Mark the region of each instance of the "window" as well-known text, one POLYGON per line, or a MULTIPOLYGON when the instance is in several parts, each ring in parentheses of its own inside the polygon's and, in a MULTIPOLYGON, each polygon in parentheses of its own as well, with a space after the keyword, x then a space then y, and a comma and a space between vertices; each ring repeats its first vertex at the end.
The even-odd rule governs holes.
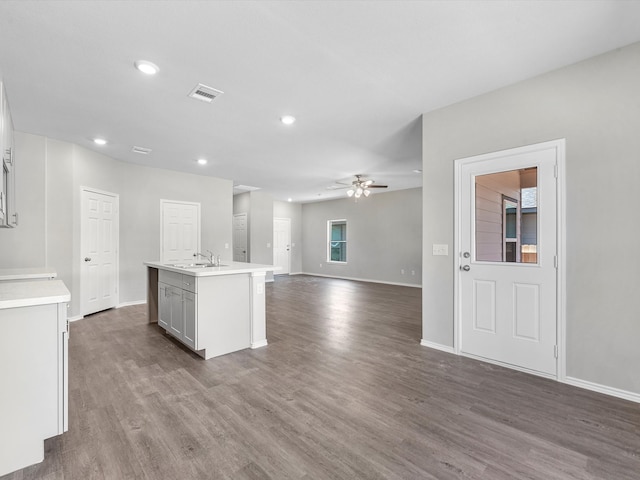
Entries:
POLYGON ((344 220, 330 220, 328 223, 328 247, 327 262, 341 262, 346 263, 347 239, 346 233, 347 227, 347 222, 344 220))

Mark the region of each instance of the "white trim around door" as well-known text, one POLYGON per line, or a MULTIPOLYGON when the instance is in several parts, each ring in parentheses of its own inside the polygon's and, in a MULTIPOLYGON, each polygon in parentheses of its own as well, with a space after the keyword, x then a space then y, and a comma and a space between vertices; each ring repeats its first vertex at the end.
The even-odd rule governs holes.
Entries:
POLYGON ((160 199, 160 262, 190 262, 196 260, 197 253, 201 251, 201 203, 160 199))
POLYGON ((282 269, 274 272, 275 275, 284 274, 288 275, 290 273, 291 255, 291 218, 281 218, 273 217, 274 225, 273 230, 274 234, 273 245, 273 265, 282 269))
POLYGON ((80 307, 82 316, 118 306, 119 302, 119 195, 113 193, 87 187, 81 187, 80 252, 80 307))
POLYGON ((566 250, 565 241, 566 237, 565 212, 565 140, 561 139, 532 145, 455 160, 455 207, 454 211, 455 231, 455 248, 456 254, 454 264, 454 345, 453 350, 456 354, 468 356, 504 366, 510 368, 542 376, 550 377, 564 382, 566 377, 566 309, 565 254, 566 250), (556 297, 555 301, 556 323, 557 367, 554 373, 547 374, 490 358, 479 357, 463 352, 461 348, 462 340, 462 301, 461 284, 463 272, 461 268, 470 265, 463 255, 463 248, 469 248, 463 245, 462 229, 463 208, 469 208, 463 204, 463 170, 470 166, 481 166, 483 162, 494 162, 498 159, 533 154, 551 150, 555 153, 556 165, 553 172, 556 178, 555 187, 555 209, 556 277, 556 297))

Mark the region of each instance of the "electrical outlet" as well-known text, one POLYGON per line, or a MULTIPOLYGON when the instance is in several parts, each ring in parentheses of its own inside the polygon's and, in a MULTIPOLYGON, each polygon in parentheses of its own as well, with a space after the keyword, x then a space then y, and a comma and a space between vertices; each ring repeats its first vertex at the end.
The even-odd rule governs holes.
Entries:
POLYGON ((225 249, 229 249, 229 243, 225 243, 224 246, 225 249))
POLYGON ((400 270, 400 271, 403 276, 405 274, 405 270, 403 269, 400 270))
POLYGON ((323 266, 322 262, 321 264, 320 262, 319 267, 322 268, 323 266))
POLYGON ((432 254, 435 256, 447 256, 448 254, 448 245, 446 244, 433 244, 432 254))
POLYGON ((267 248, 271 248, 271 243, 267 243, 267 248))
POLYGON ((411 275, 415 276, 415 270, 412 270, 411 273, 411 275))

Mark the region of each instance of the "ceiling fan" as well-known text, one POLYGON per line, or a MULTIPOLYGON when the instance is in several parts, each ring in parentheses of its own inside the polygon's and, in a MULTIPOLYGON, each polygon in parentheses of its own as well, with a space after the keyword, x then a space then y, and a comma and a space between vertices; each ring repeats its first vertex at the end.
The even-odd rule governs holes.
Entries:
POLYGON ((375 184, 374 180, 370 180, 363 179, 363 175, 357 173, 355 180, 352 181, 350 185, 336 182, 339 186, 329 187, 332 189, 349 188, 346 194, 350 197, 354 197, 357 199, 363 195, 367 197, 371 194, 370 189, 375 188, 388 188, 388 185, 381 185, 375 184))

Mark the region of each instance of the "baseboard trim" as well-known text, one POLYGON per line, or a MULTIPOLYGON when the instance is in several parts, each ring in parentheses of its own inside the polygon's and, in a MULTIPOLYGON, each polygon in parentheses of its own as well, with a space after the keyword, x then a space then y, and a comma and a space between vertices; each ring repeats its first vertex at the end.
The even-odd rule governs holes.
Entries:
POLYGON ((347 280, 374 283, 392 285, 409 287, 416 288, 422 288, 422 284, 413 284, 394 282, 379 280, 360 278, 342 276, 330 275, 315 273, 302 272, 297 274, 322 277, 329 278, 333 278, 347 280))
POLYGON ((266 339, 256 342, 252 342, 250 347, 251 349, 255 349, 263 347, 268 345, 268 343, 266 339))
POLYGON ((637 403, 640 403, 640 394, 592 382, 568 376, 561 381, 564 383, 581 388, 619 398, 637 403))
POLYGON ((437 350, 452 354, 456 353, 453 347, 448 346, 432 342, 423 339, 420 341, 420 345, 423 346, 437 350))
POLYGON ((84 319, 84 317, 83 315, 79 315, 79 316, 68 317, 68 321, 70 322, 74 322, 79 320, 84 319))
MULTIPOLYGON (((459 355, 492 364, 553 380, 580 388, 611 396, 636 403, 640 403, 640 394, 633 392, 592 382, 573 377, 567 376, 562 379, 555 376, 523 368, 462 352, 459 355)), ((451 347, 422 339, 420 345, 442 351, 447 353, 456 354, 455 349, 451 347)))
POLYGON ((132 301, 119 303, 116 307, 116 308, 120 308, 130 306, 146 304, 148 302, 145 300, 135 300, 137 301, 132 301))

